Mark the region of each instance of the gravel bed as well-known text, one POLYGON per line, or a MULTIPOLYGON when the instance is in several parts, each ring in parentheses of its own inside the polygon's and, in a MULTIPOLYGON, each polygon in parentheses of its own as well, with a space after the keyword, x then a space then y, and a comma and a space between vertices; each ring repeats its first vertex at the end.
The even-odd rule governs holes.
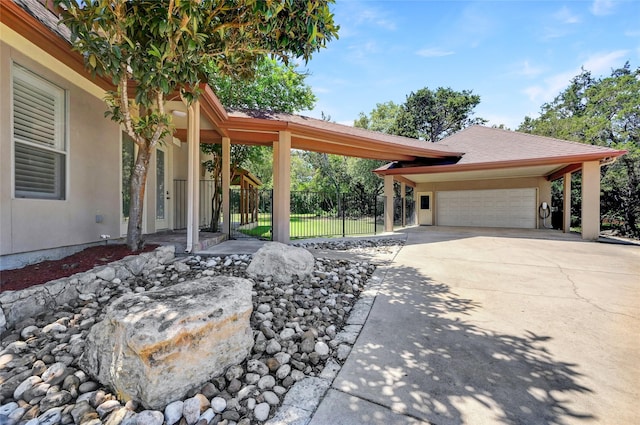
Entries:
MULTIPOLYGON (((245 425, 262 423, 275 414, 290 387, 303 379, 337 371, 348 355, 355 340, 351 333, 341 331, 353 306, 376 267, 371 263, 340 260, 316 259, 313 277, 308 281, 279 284, 266 280, 254 281, 252 325, 255 343, 251 355, 240 365, 230 367, 223 376, 213 378, 186 399, 173 402, 162 411, 144 410, 134 402, 120 403, 111 391, 95 382, 77 366, 90 328, 104 316, 104 310, 110 301, 126 293, 148 291, 199 277, 221 275, 244 277, 252 255, 231 255, 213 258, 188 257, 167 265, 160 265, 144 277, 140 276, 121 281, 116 278, 96 294, 85 294, 81 298, 39 317, 25 320, 3 334, 0 349, 0 424, 101 424, 198 424, 245 425)), ((371 242, 359 240, 357 244, 339 242, 315 244, 314 248, 330 249, 377 248, 398 245, 400 241, 378 240, 371 242)))

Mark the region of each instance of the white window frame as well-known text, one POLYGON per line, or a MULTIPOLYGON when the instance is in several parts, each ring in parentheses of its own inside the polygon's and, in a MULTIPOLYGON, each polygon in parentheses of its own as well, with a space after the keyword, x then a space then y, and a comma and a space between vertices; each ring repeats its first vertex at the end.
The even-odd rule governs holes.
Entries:
POLYGON ((11 94, 11 136, 13 152, 12 159, 12 172, 13 194, 14 198, 42 199, 51 200, 66 200, 68 181, 68 164, 69 160, 68 143, 68 94, 66 90, 34 73, 26 68, 16 63, 12 63, 11 94), (16 131, 15 88, 18 82, 32 87, 36 90, 45 93, 53 99, 53 119, 54 129, 48 134, 54 138, 47 140, 40 142, 21 137, 16 131), (59 162, 57 169, 52 170, 55 174, 53 191, 32 190, 19 188, 16 179, 18 170, 17 157, 19 148, 25 148, 43 153, 53 154, 59 162))

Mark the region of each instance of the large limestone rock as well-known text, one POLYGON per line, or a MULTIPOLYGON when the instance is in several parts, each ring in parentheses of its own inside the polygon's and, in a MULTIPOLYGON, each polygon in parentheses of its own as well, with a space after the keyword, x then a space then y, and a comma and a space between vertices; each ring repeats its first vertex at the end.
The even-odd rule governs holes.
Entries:
POLYGON ((314 267, 315 260, 312 254, 304 248, 295 247, 277 242, 268 242, 254 254, 253 258, 246 271, 249 276, 253 278, 266 277, 271 277, 275 282, 288 283, 292 282, 293 276, 297 276, 301 281, 311 277, 314 267))
POLYGON ((139 294, 128 294, 113 302, 107 309, 105 318, 91 329, 87 339, 85 352, 80 361, 80 366, 104 385, 111 387, 122 400, 136 399, 149 409, 161 409, 169 403, 185 397, 190 390, 223 373, 228 366, 241 363, 251 351, 253 339, 249 321, 252 310, 251 290, 253 284, 247 279, 228 277, 206 277, 168 287, 139 294))

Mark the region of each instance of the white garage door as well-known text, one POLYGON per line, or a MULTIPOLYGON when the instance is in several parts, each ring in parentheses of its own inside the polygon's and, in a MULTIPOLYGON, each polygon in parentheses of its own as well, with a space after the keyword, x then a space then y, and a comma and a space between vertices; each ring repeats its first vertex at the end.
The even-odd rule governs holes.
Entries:
POLYGON ((536 188, 527 188, 525 189, 475 190, 461 191, 442 191, 436 193, 437 224, 444 226, 467 226, 490 227, 521 228, 536 228, 537 203, 536 188))

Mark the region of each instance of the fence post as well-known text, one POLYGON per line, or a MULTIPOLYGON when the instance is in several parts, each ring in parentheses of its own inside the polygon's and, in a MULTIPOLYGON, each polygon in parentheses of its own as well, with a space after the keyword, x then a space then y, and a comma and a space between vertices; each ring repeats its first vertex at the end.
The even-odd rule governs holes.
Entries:
POLYGON ((346 235, 346 216, 345 197, 345 193, 342 193, 342 200, 341 204, 342 212, 342 237, 344 238, 346 235))
POLYGON ((273 210, 274 212, 273 199, 273 189, 272 189, 269 191, 271 200, 270 205, 271 203, 271 215, 270 213, 271 221, 271 239, 269 240, 273 241, 274 239, 273 229, 274 221, 274 217, 273 210))
POLYGON ((377 233, 377 195, 374 194, 373 196, 374 210, 374 235, 378 234, 377 233))

